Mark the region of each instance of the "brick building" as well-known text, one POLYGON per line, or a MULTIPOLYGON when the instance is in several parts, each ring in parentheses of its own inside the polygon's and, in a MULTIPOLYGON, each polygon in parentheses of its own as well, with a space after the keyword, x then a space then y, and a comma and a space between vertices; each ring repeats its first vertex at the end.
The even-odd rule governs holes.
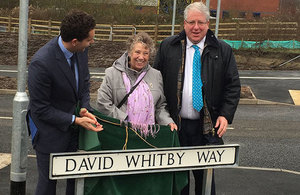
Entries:
MULTIPOLYGON (((221 9, 220 16, 223 18, 258 18, 262 17, 275 15, 279 13, 286 13, 295 14, 300 7, 300 0, 221 0, 221 9)), ((210 6, 211 14, 213 17, 216 13, 218 0, 210 0, 210 6)), ((203 0, 204 4, 207 0, 203 0)), ((194 0, 197 1, 202 1, 200 0, 194 0)))
MULTIPOLYGON (((279 9, 280 4, 280 0, 251 0, 253 1, 245 0, 224 0, 222 1, 221 2, 221 10, 220 15, 223 18, 229 17, 234 18, 245 18, 260 17, 273 15, 277 13, 279 9)), ((218 0, 210 0, 210 9, 212 10, 212 14, 217 8, 217 4, 218 0)))

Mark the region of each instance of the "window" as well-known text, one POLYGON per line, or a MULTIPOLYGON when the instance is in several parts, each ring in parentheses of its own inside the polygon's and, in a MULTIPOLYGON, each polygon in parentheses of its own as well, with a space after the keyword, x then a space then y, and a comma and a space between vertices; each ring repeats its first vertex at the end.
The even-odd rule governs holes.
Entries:
POLYGON ((135 9, 138 10, 142 10, 142 6, 136 6, 135 9))
POLYGON ((225 18, 223 19, 228 18, 230 17, 230 15, 228 11, 223 11, 222 14, 222 18, 225 18))
POLYGON ((239 18, 246 18, 246 12, 239 12, 239 18))
POLYGON ((253 12, 253 17, 256 18, 260 18, 261 13, 259 12, 253 12))
POLYGON ((212 17, 216 17, 216 10, 210 10, 210 16, 212 17))

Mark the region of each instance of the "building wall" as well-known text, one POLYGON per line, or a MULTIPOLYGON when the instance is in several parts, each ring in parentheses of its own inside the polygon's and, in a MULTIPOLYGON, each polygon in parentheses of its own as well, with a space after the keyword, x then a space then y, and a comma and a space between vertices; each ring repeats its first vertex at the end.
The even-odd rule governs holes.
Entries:
POLYGON ((280 10, 282 13, 291 14, 289 15, 294 14, 298 12, 299 14, 300 6, 300 0, 280 0, 280 10))
MULTIPOLYGON (((158 4, 158 0, 132 0, 132 3, 136 4, 134 5, 145 6, 157 6, 158 4)), ((116 4, 121 4, 126 2, 126 0, 88 0, 89 3, 99 3, 116 4)))
MULTIPOLYGON (((224 10, 234 10, 247 11, 258 12, 273 13, 278 11, 279 7, 280 0, 222 0, 221 3, 221 8, 224 10)), ((210 0, 210 8, 212 8, 216 9, 218 0, 210 0)))
MULTIPOLYGON (((224 11, 235 13, 238 18, 238 12, 244 12, 246 13, 246 17, 249 18, 253 17, 253 12, 260 13, 260 16, 265 16, 272 15, 276 14, 279 10, 280 6, 280 1, 282 0, 221 0, 221 13, 224 11)), ((210 0, 210 10, 216 10, 217 6, 218 0, 210 0)), ((203 0, 204 4, 207 1, 203 0)), ((200 0, 194 0, 197 1, 202 1, 200 0)))

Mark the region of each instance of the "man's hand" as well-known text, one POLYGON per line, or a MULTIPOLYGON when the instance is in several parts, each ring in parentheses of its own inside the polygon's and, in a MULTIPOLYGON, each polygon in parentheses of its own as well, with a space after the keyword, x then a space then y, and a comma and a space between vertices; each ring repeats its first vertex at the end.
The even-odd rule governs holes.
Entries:
POLYGON ((215 128, 219 128, 218 129, 217 133, 219 137, 222 137, 226 132, 228 124, 228 122, 226 118, 222 116, 219 116, 217 119, 216 123, 215 128))
POLYGON ((89 130, 98 132, 103 130, 103 126, 99 124, 95 116, 91 113, 90 114, 86 108, 81 108, 79 114, 82 117, 76 117, 75 120, 75 124, 79 125, 89 130))
POLYGON ((174 123, 170 123, 168 124, 170 127, 170 128, 172 132, 175 128, 176 132, 178 129, 177 125, 174 123))
POLYGON ((96 122, 97 122, 96 118, 93 114, 89 113, 87 109, 85 108, 81 108, 79 114, 81 117, 87 117, 95 121, 96 122))
POLYGON ((101 125, 97 122, 95 124, 95 121, 87 117, 75 117, 75 124, 78 125, 79 125, 88 130, 89 130, 93 131, 98 132, 103 130, 103 126, 101 125))

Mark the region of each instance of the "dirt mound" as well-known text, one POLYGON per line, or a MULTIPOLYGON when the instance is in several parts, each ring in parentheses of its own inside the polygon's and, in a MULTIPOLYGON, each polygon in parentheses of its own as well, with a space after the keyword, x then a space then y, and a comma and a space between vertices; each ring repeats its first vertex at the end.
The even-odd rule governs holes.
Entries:
MULTIPOLYGON (((97 41, 89 49, 89 66, 94 67, 107 67, 111 66, 114 61, 115 60, 122 55, 125 50, 125 42, 97 41)), ((14 33, 0 33, 0 41, 1 45, 0 56, 0 65, 17 65, 18 51, 18 34, 14 33)), ((32 57, 37 50, 54 37, 48 36, 32 35, 28 37, 28 45, 27 49, 28 53, 27 52, 28 59, 27 64, 29 64, 32 57)))
MULTIPOLYGON (((268 52, 260 50, 234 50, 235 57, 238 65, 238 70, 300 70, 300 58, 283 66, 279 66, 283 63, 299 55, 300 53, 293 52, 289 53, 284 51, 268 51, 268 52)), ((121 56, 126 49, 124 42, 96 41, 89 49, 89 67, 110 67, 114 61, 121 56)), ((0 65, 17 65, 18 51, 18 33, 0 33, 0 41, 1 45, 0 56, 0 65)), ((30 35, 28 38, 28 55, 27 65, 30 61, 35 52, 53 37, 37 35, 30 35)), ((0 84, 2 89, 16 89, 17 87, 16 79, 14 78, 0 76, 0 84)), ((241 98, 252 98, 251 92, 247 86, 242 86, 241 98)), ((91 81, 91 87, 90 91, 94 94, 99 87, 101 82, 91 81)))
MULTIPOLYGON (((239 70, 300 70, 300 58, 285 65, 279 66, 281 64, 299 55, 300 55, 300 51, 297 53, 293 51, 289 53, 283 50, 269 51, 264 51, 259 49, 257 50, 234 50, 235 57, 238 65, 239 70)), ((119 57, 120 57, 125 50, 125 42, 97 41, 89 48, 89 67, 107 67, 111 66, 114 61, 119 57)), ((18 47, 18 33, 0 33, 0 44, 1 42, 0 59, 1 65, 17 65, 18 47)), ((36 35, 32 35, 28 37, 28 65, 31 58, 37 50, 50 40, 52 37, 48 36, 36 35)))
POLYGON ((234 52, 238 67, 239 70, 300 70, 300 58, 298 58, 288 63, 285 63, 292 59, 300 55, 300 50, 291 50, 281 49, 267 51, 256 49, 258 50, 234 50, 234 52))

